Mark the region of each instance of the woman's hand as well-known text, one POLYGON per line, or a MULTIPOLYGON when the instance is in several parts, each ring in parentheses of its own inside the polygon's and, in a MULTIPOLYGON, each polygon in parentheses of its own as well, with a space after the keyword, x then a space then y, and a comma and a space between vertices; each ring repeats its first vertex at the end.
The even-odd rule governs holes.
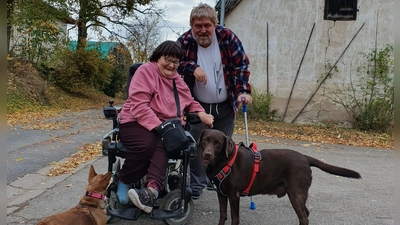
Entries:
POLYGON ((205 113, 206 112, 197 112, 197 115, 201 121, 203 123, 209 126, 209 128, 212 128, 213 126, 214 119, 213 115, 205 113))

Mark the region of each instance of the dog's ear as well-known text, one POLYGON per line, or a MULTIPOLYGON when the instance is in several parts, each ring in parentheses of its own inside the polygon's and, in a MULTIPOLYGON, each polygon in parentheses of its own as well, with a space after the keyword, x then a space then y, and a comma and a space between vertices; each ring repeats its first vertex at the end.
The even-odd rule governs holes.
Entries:
POLYGON ((88 180, 91 180, 94 176, 98 175, 97 174, 93 166, 94 165, 90 165, 90 168, 88 180))
POLYGON ((196 144, 196 151, 197 153, 201 153, 202 152, 202 148, 201 141, 203 137, 203 133, 204 134, 206 130, 203 130, 200 135, 200 136, 197 141, 196 144))
POLYGON ((107 180, 109 182, 111 178, 112 174, 111 172, 107 172, 104 176, 103 180, 104 179, 107 180))
POLYGON ((104 183, 107 188, 109 184, 111 179, 112 174, 111 172, 107 172, 106 175, 105 173, 102 179, 103 184, 104 183))
POLYGON ((235 143, 232 139, 225 135, 224 134, 225 138, 225 149, 226 157, 229 158, 229 153, 230 155, 231 151, 232 153, 235 147, 235 143))

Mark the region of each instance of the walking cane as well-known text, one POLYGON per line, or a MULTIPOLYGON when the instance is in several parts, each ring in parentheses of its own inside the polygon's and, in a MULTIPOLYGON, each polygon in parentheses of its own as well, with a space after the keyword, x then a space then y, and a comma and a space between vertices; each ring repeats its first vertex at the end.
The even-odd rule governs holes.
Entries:
MULTIPOLYGON (((245 134, 245 144, 247 148, 249 145, 248 129, 247 120, 247 106, 244 104, 246 100, 245 97, 243 97, 241 98, 242 104, 242 108, 244 115, 245 134)), ((255 210, 256 209, 255 202, 254 204, 253 199, 251 195, 251 199, 250 208, 251 210, 255 210)))

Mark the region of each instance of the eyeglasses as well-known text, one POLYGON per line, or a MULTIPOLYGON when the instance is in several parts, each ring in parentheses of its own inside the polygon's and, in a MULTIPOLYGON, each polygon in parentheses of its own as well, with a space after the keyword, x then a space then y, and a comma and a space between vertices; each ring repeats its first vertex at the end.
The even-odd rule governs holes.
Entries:
POLYGON ((196 23, 193 25, 194 28, 199 30, 203 28, 203 26, 206 30, 207 29, 213 28, 213 24, 209 23, 202 24, 196 23))
POLYGON ((168 56, 163 56, 165 61, 167 64, 171 64, 171 63, 175 65, 176 66, 178 66, 180 62, 179 59, 174 60, 170 58, 166 57, 168 56))

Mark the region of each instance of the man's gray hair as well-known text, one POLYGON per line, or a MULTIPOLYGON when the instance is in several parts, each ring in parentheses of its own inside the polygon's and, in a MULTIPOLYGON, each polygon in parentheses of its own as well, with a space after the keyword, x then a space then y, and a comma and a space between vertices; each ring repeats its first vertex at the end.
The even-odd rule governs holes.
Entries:
POLYGON ((204 18, 209 18, 214 24, 215 26, 218 22, 218 20, 216 12, 212 7, 207 4, 201 3, 200 4, 192 9, 190 16, 190 26, 192 26, 193 22, 195 19, 204 18))

